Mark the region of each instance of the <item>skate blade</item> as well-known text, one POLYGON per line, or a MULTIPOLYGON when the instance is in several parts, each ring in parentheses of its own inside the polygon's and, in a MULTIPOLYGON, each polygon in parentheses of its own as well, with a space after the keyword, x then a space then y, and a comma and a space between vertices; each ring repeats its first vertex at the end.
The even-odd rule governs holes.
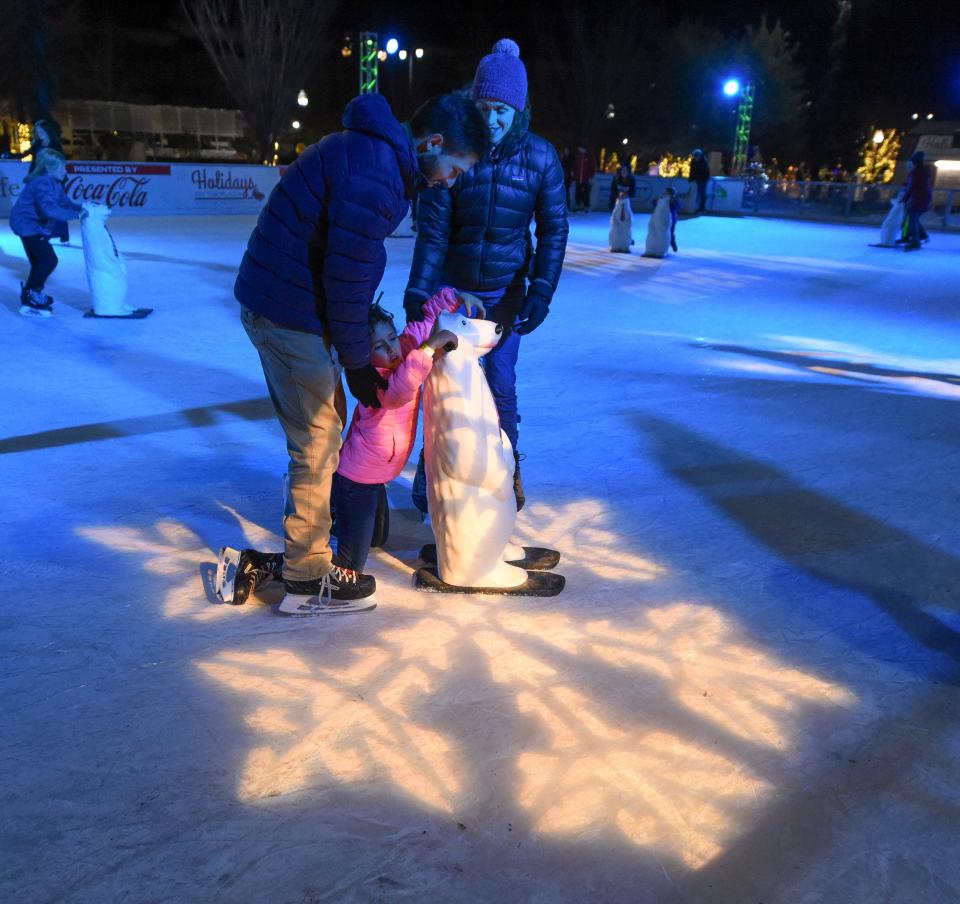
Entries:
MULTIPOLYGON (((525 557, 515 560, 506 560, 508 564, 530 571, 546 571, 555 568, 559 563, 561 556, 558 551, 541 547, 526 547, 522 547, 525 557)), ((437 550, 435 544, 426 544, 420 549, 419 558, 429 565, 437 565, 437 550)))
POLYGON ((306 617, 340 615, 370 611, 377 607, 377 601, 374 595, 355 600, 325 600, 321 602, 317 596, 303 595, 287 593, 279 605, 277 611, 279 615, 290 617, 306 617))
POLYGON ((53 313, 51 309, 38 309, 23 304, 19 309, 19 313, 23 316, 41 319, 50 318, 53 313))
POLYGON ((215 578, 215 595, 223 602, 233 604, 235 595, 235 582, 240 554, 239 550, 225 546, 220 549, 215 578))
POLYGON ((543 571, 527 571, 527 581, 518 586, 505 588, 461 587, 449 584, 441 580, 435 567, 423 567, 414 573, 414 585, 416 589, 430 592, 447 593, 495 595, 506 596, 545 597, 557 596, 564 589, 565 583, 564 576, 551 572, 543 571))

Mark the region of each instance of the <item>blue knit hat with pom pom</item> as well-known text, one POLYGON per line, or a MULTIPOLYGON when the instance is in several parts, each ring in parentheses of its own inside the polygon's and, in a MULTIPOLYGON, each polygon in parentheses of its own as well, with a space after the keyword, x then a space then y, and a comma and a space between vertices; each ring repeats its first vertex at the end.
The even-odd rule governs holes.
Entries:
POLYGON ((471 92, 472 99, 487 98, 505 103, 520 111, 525 108, 527 96, 527 75, 525 67, 520 58, 519 46, 512 40, 505 38, 496 42, 490 54, 482 58, 477 68, 471 92))

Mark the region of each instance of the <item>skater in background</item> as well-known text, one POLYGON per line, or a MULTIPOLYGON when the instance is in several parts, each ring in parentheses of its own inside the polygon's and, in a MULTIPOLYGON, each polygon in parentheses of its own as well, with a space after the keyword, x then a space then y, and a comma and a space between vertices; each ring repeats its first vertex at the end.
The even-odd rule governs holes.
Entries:
POLYGON ((676 240, 676 227, 679 215, 681 205, 674 189, 668 186, 664 193, 667 198, 669 203, 670 221, 670 244, 673 251, 678 253, 678 248, 676 240))
POLYGON ((594 163, 585 146, 579 145, 573 160, 572 172, 575 189, 574 211, 589 212, 591 189, 596 170, 594 163))
POLYGON ((24 178, 24 185, 10 213, 10 229, 20 238, 31 267, 27 280, 21 286, 20 314, 47 319, 51 316, 54 299, 44 292, 46 282, 58 264, 58 258, 50 243, 50 237, 61 233, 62 223, 85 215, 83 207, 69 200, 63 186, 66 170, 65 159, 61 153, 47 147, 38 151, 34 169, 24 178))
POLYGON ((568 209, 572 209, 574 200, 573 193, 574 180, 573 173, 573 164, 574 156, 569 147, 565 147, 559 157, 561 166, 564 176, 564 182, 566 191, 565 196, 568 209))
MULTIPOLYGON (((442 285, 453 285, 479 296, 486 306, 486 318, 504 326, 501 343, 483 358, 483 367, 499 413, 501 427, 513 446, 515 459, 514 486, 518 509, 525 503, 519 464, 516 368, 522 336, 534 332, 547 316, 560 277, 568 233, 564 176, 556 151, 547 140, 529 131, 530 111, 527 96, 527 73, 516 42, 503 38, 478 64, 470 95, 487 123, 492 148, 470 172, 464 173, 450 191, 427 190, 421 195, 419 230, 404 301, 408 321, 422 318, 422 304, 442 285), (529 226, 535 221, 536 251, 532 252, 529 226)), ((413 489, 416 507, 426 511, 426 484, 422 457, 413 489)))
POLYGON ((710 172, 709 165, 702 150, 698 148, 693 151, 690 167, 690 181, 696 185, 697 197, 696 195, 697 212, 705 212, 706 191, 710 178, 710 172))
POLYGON ((611 183, 609 203, 609 209, 613 211, 618 199, 624 198, 629 200, 635 198, 636 188, 636 180, 629 163, 620 163, 611 183))
POLYGON ((911 156, 908 167, 909 172, 903 198, 904 207, 907 214, 907 235, 906 252, 921 249, 921 231, 920 216, 929 210, 932 203, 934 174, 932 167, 925 163, 925 153, 918 150, 911 156))
POLYGON ((405 126, 398 123, 382 94, 360 95, 346 106, 343 129, 306 149, 285 171, 260 214, 239 269, 235 289, 244 328, 258 353, 273 405, 287 439, 289 483, 284 514, 284 597, 279 610, 283 615, 312 615, 374 608, 363 601, 375 592, 375 579, 335 561, 329 545, 331 481, 338 462, 342 423, 335 401, 342 366, 351 392, 366 408, 380 408, 379 390, 387 385, 372 362, 367 322, 369 308, 387 263, 384 242, 406 215, 411 198, 429 184, 442 193, 486 151, 490 139, 484 122, 473 103, 461 94, 447 94, 427 101, 405 126))

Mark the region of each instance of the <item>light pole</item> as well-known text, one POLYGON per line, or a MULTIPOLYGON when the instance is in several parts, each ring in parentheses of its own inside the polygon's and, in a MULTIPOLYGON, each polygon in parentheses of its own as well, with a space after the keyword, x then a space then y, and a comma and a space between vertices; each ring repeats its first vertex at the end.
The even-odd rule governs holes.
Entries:
POLYGON ((360 49, 359 56, 359 86, 361 95, 378 92, 378 35, 374 32, 361 32, 359 36, 360 49))
POLYGON ((755 91, 753 84, 749 82, 745 82, 742 87, 738 79, 728 79, 723 86, 723 93, 729 97, 739 96, 739 102, 736 117, 735 136, 731 169, 731 175, 741 175, 746 168, 754 103, 755 91))

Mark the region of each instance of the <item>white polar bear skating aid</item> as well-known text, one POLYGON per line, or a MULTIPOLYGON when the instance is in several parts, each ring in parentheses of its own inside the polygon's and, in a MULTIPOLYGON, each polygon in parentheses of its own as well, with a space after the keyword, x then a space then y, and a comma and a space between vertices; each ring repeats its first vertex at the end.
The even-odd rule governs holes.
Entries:
POLYGON ((661 197, 658 201, 654 211, 649 219, 644 256, 663 258, 670 247, 671 235, 671 224, 670 201, 665 197, 661 197))
POLYGON ((152 309, 145 308, 135 309, 126 305, 127 279, 126 266, 105 223, 111 209, 104 205, 89 205, 85 207, 86 215, 81 221, 81 227, 86 275, 94 308, 84 316, 124 319, 141 319, 151 313, 152 309))
POLYGON ((629 198, 618 198, 612 213, 608 238, 609 247, 611 252, 629 253, 630 247, 633 243, 632 232, 632 214, 629 198))
POLYGON ((564 576, 546 572, 529 572, 506 561, 522 559, 525 551, 509 543, 517 515, 513 485, 514 457, 510 441, 500 429, 497 410, 479 359, 497 345, 503 328, 496 323, 445 312, 438 317, 438 329, 446 329, 458 336, 458 347, 437 359, 425 386, 423 399, 425 460, 428 498, 435 538, 438 569, 422 568, 416 572, 415 583, 420 589, 450 592, 474 592, 545 596, 557 595, 564 587, 564 576))

